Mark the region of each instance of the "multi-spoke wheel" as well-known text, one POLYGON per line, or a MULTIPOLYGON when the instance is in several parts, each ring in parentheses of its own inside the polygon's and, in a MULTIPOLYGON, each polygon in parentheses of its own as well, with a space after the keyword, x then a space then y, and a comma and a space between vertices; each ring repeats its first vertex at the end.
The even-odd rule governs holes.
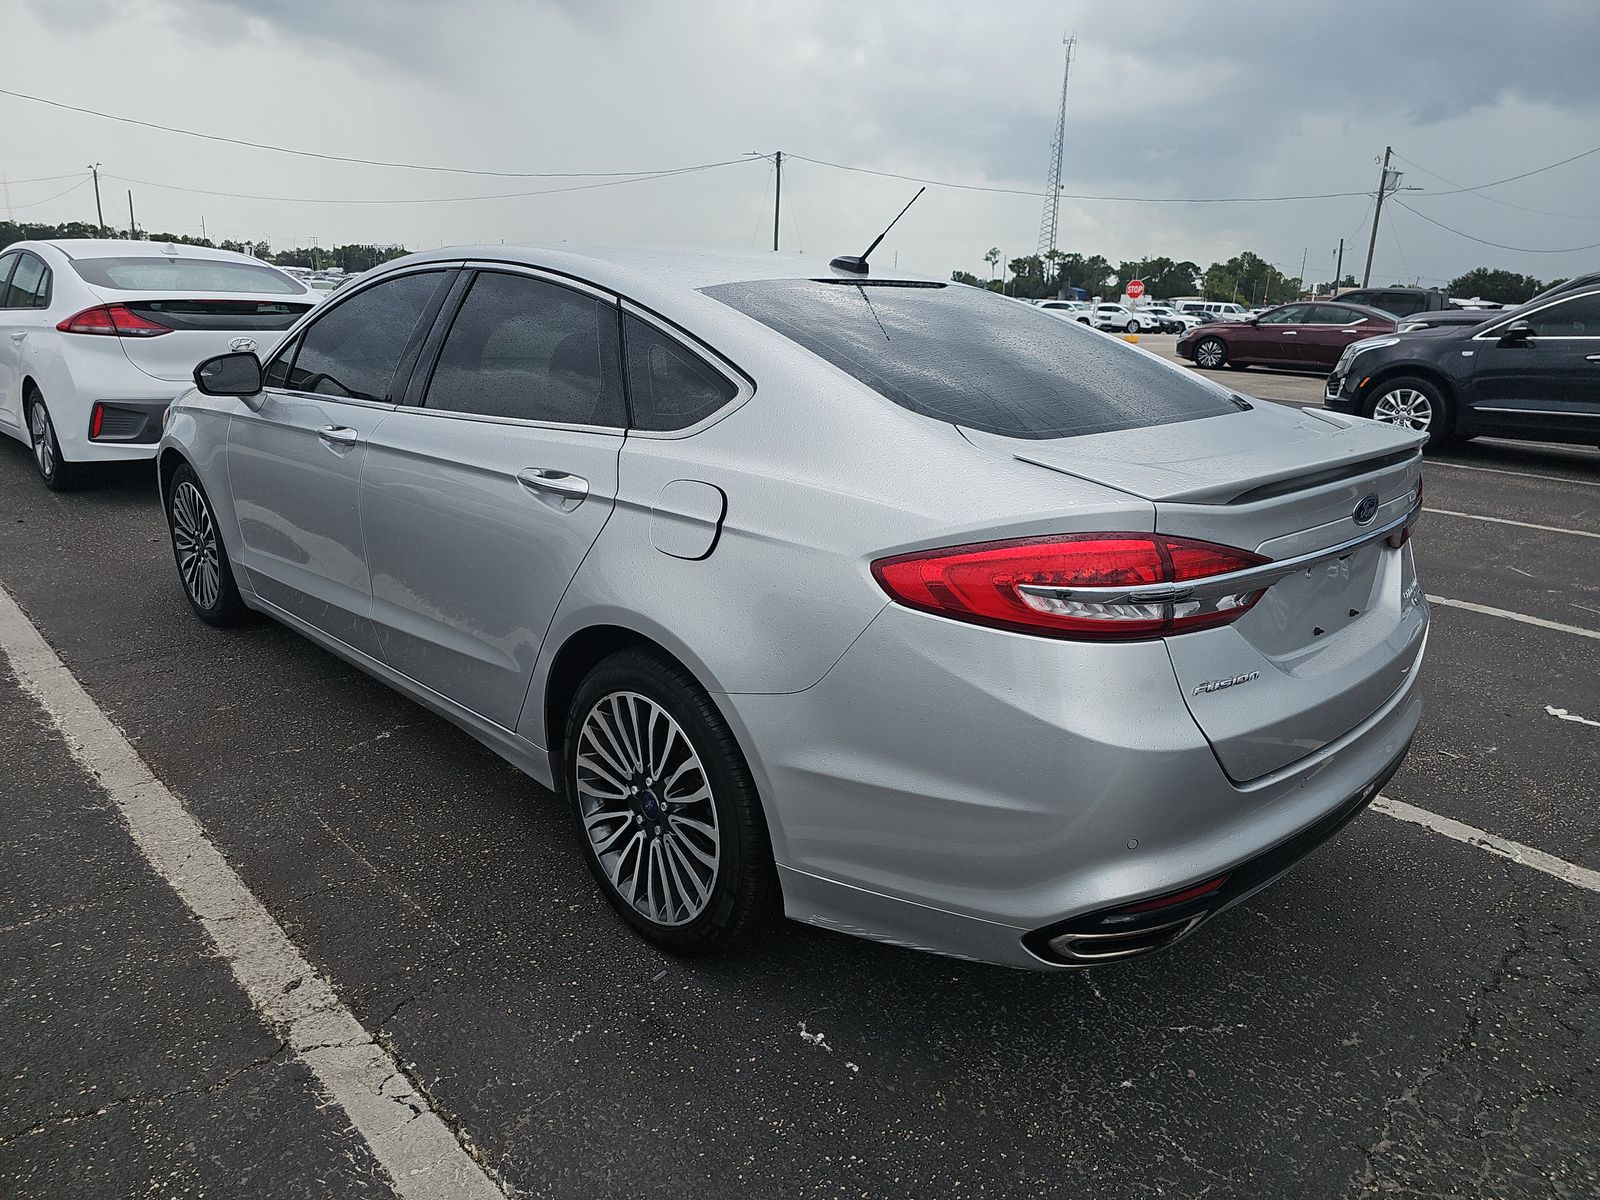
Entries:
POLYGON ((49 489, 60 491, 68 490, 78 482, 78 475, 74 465, 69 463, 63 458, 53 422, 43 399, 37 391, 30 388, 26 400, 26 411, 30 441, 35 467, 41 479, 49 489))
POLYGON ((1453 433, 1448 403, 1438 388, 1431 382, 1422 378, 1402 376, 1385 382, 1375 389, 1366 411, 1370 418, 1428 435, 1427 446, 1438 446, 1453 433))
POLYGON ((764 819, 754 785, 734 739, 708 696, 683 669, 660 655, 628 649, 599 664, 579 688, 568 716, 564 777, 590 865, 612 905, 630 924, 663 947, 678 953, 705 954, 729 949, 757 930, 776 907, 778 891, 764 819))
POLYGON ((210 503, 196 475, 185 463, 175 471, 168 489, 167 516, 174 554, 187 600, 200 618, 214 625, 235 625, 249 615, 240 598, 210 503))
POLYGON ((1195 348, 1195 360, 1198 366, 1207 369, 1217 369, 1223 366, 1227 358, 1227 347, 1219 338, 1209 337, 1200 341, 1195 348))

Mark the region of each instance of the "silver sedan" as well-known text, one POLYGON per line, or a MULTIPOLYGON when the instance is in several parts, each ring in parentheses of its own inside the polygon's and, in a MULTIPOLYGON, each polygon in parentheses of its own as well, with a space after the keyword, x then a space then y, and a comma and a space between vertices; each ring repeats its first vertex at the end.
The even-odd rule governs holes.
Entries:
POLYGON ((158 472, 181 584, 199 618, 221 626, 266 613, 458 724, 565 800, 599 889, 631 927, 669 951, 697 955, 736 947, 777 915, 887 942, 1029 968, 1065 968, 1112 961, 1169 945, 1279 875, 1362 809, 1401 761, 1420 716, 1416 682, 1429 620, 1407 540, 1420 510, 1420 437, 1370 421, 1253 402, 1118 341, 983 291, 836 260, 495 246, 412 255, 361 278, 303 318, 264 365, 248 353, 208 359, 166 417, 158 472))

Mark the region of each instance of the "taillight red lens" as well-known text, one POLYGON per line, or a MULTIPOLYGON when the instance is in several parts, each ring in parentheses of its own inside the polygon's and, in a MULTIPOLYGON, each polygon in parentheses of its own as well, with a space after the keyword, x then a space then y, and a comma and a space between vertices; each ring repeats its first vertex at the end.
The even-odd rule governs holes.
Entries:
POLYGON ((104 405, 97 401, 92 407, 89 435, 92 439, 99 438, 103 422, 103 415, 104 405))
POLYGON ((57 323, 56 330, 65 333, 125 337, 152 337, 172 332, 171 328, 144 317, 119 304, 109 304, 84 310, 57 323))
POLYGON ((1206 606, 1042 598, 1021 591, 1022 584, 1049 587, 1126 587, 1185 582, 1228 573, 1268 561, 1250 552, 1211 543, 1157 534, 1121 532, 1113 533, 1006 540, 901 555, 874 561, 873 576, 892 598, 912 608, 973 623, 1022 632, 1089 640, 1132 640, 1218 625, 1237 619, 1259 599, 1259 589, 1206 606))

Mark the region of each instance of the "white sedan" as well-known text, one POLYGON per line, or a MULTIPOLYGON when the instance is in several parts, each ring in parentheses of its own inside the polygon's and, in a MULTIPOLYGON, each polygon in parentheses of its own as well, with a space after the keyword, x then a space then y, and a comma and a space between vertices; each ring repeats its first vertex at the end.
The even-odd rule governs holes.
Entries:
POLYGON ((0 431, 29 445, 42 481, 56 491, 79 482, 86 463, 154 458, 167 404, 193 386, 192 371, 203 359, 232 350, 272 351, 286 330, 320 298, 287 274, 246 255, 193 246, 95 239, 17 242, 0 253, 0 431))

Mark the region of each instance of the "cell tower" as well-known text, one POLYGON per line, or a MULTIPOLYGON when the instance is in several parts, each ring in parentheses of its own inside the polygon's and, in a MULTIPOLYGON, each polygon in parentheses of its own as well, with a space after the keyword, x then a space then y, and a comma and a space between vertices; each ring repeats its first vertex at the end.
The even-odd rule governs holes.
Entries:
POLYGON ((1055 128, 1047 184, 1048 194, 1045 202, 1039 235, 1037 252, 1043 264, 1047 253, 1056 249, 1060 192, 1062 184, 1063 154, 1068 85, 1070 70, 1075 44, 1075 35, 1064 35, 1064 65, 1057 122, 1055 128))

